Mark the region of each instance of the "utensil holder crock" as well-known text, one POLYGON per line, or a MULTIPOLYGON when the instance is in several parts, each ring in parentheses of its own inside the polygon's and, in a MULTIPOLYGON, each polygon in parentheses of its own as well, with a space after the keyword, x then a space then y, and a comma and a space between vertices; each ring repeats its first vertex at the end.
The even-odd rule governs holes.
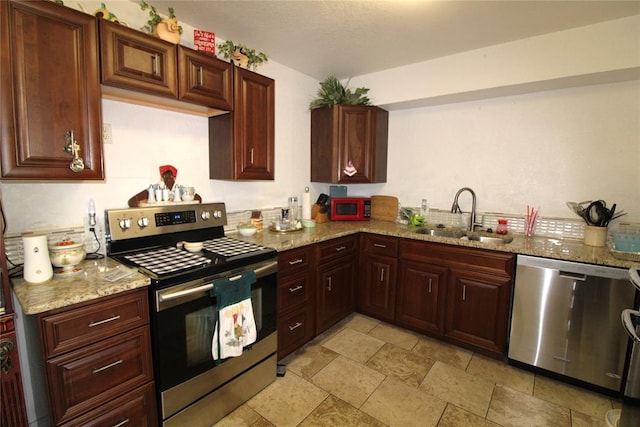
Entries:
POLYGON ((584 244, 591 246, 600 247, 605 245, 607 234, 608 228, 606 227, 591 226, 587 225, 584 231, 584 244))

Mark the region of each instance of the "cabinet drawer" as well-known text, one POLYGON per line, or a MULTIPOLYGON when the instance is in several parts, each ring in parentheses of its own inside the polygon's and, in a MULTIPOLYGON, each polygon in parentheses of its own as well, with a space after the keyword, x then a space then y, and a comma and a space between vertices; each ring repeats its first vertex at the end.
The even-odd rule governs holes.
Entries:
POLYGON ((47 315, 41 318, 41 322, 45 351, 48 358, 80 347, 148 323, 149 320, 146 289, 142 289, 128 295, 118 294, 118 297, 100 299, 98 303, 89 304, 57 314, 47 315))
POLYGON ((63 425, 63 427, 105 427, 109 426, 144 427, 157 425, 157 418, 154 383, 152 382, 140 388, 115 399, 85 414, 78 417, 63 425))
POLYGON ((329 241, 318 244, 319 262, 321 264, 337 259, 341 258, 347 255, 354 253, 356 249, 356 240, 355 236, 350 236, 351 237, 333 239, 329 241))
POLYGON ((295 271, 308 270, 312 261, 312 246, 305 246, 305 247, 284 252, 278 255, 278 274, 281 275, 287 274, 295 271))
POLYGON ((371 234, 363 234, 361 238, 361 251, 374 254, 378 254, 392 257, 396 257, 398 252, 398 239, 396 238, 371 234))
POLYGON ((295 311, 285 316, 280 317, 278 321, 278 360, 292 352, 301 347, 314 336, 315 325, 314 324, 315 313, 312 307, 305 307, 305 308, 295 311))
POLYGON ((65 422, 104 403, 108 402, 130 390, 141 386, 153 380, 149 328, 141 327, 47 361, 46 365, 49 381, 49 393, 52 404, 52 416, 55 423, 65 422))
POLYGON ((280 278, 278 282, 278 309, 280 313, 298 305, 312 302, 311 275, 310 271, 308 270, 280 278))

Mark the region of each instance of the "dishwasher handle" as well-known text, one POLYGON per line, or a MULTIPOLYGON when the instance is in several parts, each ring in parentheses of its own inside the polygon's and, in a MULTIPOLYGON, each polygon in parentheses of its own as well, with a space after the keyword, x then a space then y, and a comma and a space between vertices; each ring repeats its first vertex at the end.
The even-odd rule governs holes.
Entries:
POLYGON ((635 287, 639 290, 640 290, 640 276, 637 269, 633 268, 629 268, 629 274, 630 280, 635 287))
POLYGON ((628 309, 623 309, 621 316, 621 320, 625 330, 631 339, 632 339, 636 342, 640 342, 640 338, 636 331, 636 325, 635 318, 640 317, 640 311, 636 310, 628 309), (631 319, 633 315, 634 319, 631 319))

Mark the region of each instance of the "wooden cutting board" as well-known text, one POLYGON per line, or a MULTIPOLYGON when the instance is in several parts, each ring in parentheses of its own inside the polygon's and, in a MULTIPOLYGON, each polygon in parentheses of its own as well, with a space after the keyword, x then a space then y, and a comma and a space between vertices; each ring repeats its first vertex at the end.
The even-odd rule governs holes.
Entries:
POLYGON ((378 196, 371 196, 371 219, 374 219, 395 222, 398 214, 399 204, 398 197, 392 196, 376 195, 378 196))

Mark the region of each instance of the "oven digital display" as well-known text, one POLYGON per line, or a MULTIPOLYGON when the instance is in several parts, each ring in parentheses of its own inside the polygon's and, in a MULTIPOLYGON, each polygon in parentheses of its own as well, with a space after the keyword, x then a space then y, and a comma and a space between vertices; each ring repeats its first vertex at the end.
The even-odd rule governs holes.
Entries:
POLYGON ((179 212, 166 212, 156 213, 155 216, 156 225, 157 227, 182 224, 195 223, 196 219, 195 211, 183 211, 179 212))

